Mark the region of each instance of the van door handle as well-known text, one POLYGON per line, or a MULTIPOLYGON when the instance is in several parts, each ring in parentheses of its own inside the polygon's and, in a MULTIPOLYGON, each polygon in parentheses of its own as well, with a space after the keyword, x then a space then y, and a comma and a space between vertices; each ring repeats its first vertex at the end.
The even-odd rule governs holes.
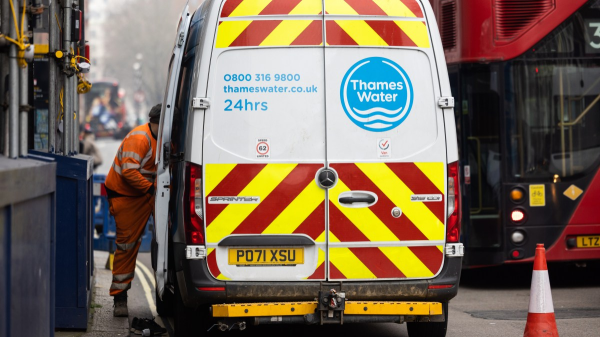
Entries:
POLYGON ((378 199, 376 194, 372 192, 366 191, 348 191, 341 193, 338 197, 338 201, 340 204, 342 206, 350 208, 358 208, 369 207, 375 204, 378 199))
POLYGON ((339 203, 349 204, 362 202, 363 203, 373 203, 376 201, 375 197, 374 197, 370 195, 366 195, 368 196, 360 197, 347 197, 339 198, 339 203))

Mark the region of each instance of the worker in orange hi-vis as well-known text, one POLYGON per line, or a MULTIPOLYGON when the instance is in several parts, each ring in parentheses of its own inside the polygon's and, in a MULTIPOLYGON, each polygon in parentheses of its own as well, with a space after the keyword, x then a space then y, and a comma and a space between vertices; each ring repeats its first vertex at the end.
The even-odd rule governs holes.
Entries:
POLYGON ((157 136, 161 111, 161 104, 153 106, 149 113, 149 123, 137 127, 127 134, 120 146, 105 182, 109 205, 110 213, 114 216, 116 224, 116 248, 113 265, 113 278, 109 294, 114 297, 114 309, 113 313, 115 317, 128 317, 127 300, 127 291, 130 287, 134 276, 136 260, 145 226, 154 209, 154 197, 156 169, 155 161, 157 136))

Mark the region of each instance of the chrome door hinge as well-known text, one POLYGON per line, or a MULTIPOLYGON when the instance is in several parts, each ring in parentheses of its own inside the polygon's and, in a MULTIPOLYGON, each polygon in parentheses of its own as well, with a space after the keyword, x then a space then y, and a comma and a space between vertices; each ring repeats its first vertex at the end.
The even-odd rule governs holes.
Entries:
POLYGON ((454 97, 440 97, 438 101, 438 105, 443 109, 448 108, 454 108, 455 103, 454 102, 454 97))
POLYGON ((194 100, 193 101, 192 104, 194 109, 198 109, 205 110, 209 108, 210 107, 210 103, 208 98, 196 97, 192 99, 194 100))
POLYGON ((186 246, 186 259, 205 259, 206 257, 206 247, 204 246, 186 246))
POLYGON ((450 244, 446 244, 445 254, 449 257, 460 257, 464 256, 464 245, 461 243, 454 243, 450 244))

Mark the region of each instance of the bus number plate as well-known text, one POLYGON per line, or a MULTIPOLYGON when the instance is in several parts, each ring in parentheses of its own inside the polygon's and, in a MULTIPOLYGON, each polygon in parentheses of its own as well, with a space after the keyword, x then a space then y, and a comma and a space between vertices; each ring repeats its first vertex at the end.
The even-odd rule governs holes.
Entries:
POLYGON ((264 248, 229 248, 228 261, 230 265, 247 266, 292 266, 304 263, 304 248, 264 248))
POLYGON ((577 247, 580 248, 599 248, 600 246, 600 235, 596 236, 577 236, 577 247))

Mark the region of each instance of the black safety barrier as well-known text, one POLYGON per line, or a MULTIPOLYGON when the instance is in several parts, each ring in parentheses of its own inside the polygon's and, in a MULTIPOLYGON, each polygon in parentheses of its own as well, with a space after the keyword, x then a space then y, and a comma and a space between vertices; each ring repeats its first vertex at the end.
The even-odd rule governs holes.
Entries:
POLYGON ((0 156, 0 332, 0 336, 54 336, 54 274, 55 232, 56 174, 57 166, 55 162, 26 159, 10 159, 0 156))

